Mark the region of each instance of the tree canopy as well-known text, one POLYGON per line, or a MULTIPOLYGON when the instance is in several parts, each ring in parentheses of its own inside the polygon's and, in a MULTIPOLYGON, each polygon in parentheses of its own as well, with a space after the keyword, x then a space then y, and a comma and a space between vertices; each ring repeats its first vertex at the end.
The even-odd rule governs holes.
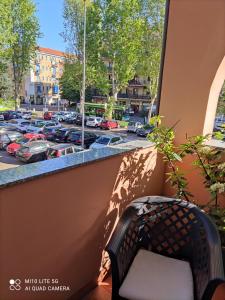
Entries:
MULTIPOLYGON (((36 7, 32 0, 0 0, 0 17, 1 21, 0 34, 0 62, 8 66, 12 66, 14 87, 14 96, 18 103, 18 97, 25 74, 30 69, 31 61, 34 58, 37 45, 35 40, 40 36, 39 25, 35 12, 36 12, 36 7)), ((5 71, 4 66, 1 70, 5 71)))
MULTIPOLYGON (((157 88, 162 44, 162 37, 164 17, 164 0, 96 0, 87 2, 87 37, 86 41, 87 49, 87 68, 89 71, 87 78, 95 87, 108 97, 109 117, 112 112, 113 105, 117 100, 117 94, 123 88, 128 86, 129 82, 137 73, 146 76, 150 78, 149 85, 150 94, 155 97, 157 88)), ((68 45, 70 51, 82 62, 83 52, 82 53, 83 39, 83 0, 65 0, 64 13, 64 31, 63 36, 68 45)))

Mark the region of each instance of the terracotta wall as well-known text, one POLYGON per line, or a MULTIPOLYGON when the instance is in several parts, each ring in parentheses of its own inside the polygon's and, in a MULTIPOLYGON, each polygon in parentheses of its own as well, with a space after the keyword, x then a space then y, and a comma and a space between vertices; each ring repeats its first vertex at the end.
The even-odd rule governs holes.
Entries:
MULTIPOLYGON (((212 132, 219 93, 225 77, 225 0, 170 0, 167 38, 162 83, 162 88, 160 106, 160 115, 164 116, 163 122, 168 126, 172 126, 179 121, 175 128, 177 144, 184 142, 187 134, 189 136, 210 133, 212 132)), ((202 179, 197 171, 190 171, 191 167, 191 159, 184 161, 183 168, 188 171, 187 176, 188 178, 190 191, 194 194, 197 201, 204 202, 208 201, 209 195, 204 188, 202 183, 202 179)), ((167 183, 163 192, 168 195, 173 194, 167 183)))
POLYGON ((217 99, 215 90, 220 91, 225 75, 225 65, 223 61, 225 54, 225 0, 170 0, 168 28, 164 68, 163 72, 162 89, 160 105, 160 114, 165 116, 165 121, 167 125, 174 125, 178 120, 179 122, 176 128, 177 142, 183 142, 187 133, 189 135, 202 134, 206 123, 210 125, 205 131, 212 129, 218 97, 217 99), (214 94, 215 98, 213 106, 212 102, 207 114, 208 102, 213 82, 215 87, 214 94), (213 80, 217 77, 218 85, 213 80), (221 66, 219 74, 217 73, 220 66, 221 66))
POLYGON ((86 286, 96 282, 101 264, 102 251, 118 218, 126 206, 133 199, 145 195, 158 195, 162 193, 164 168, 161 160, 153 149, 147 149, 121 155, 59 173, 16 185, 0 190, 0 285, 0 300, 47 300, 68 299, 73 295, 73 299, 81 299, 80 291, 86 286), (65 292, 9 291, 9 280, 18 278, 22 281, 26 278, 41 278, 60 279, 60 285, 70 285, 71 291, 65 292))

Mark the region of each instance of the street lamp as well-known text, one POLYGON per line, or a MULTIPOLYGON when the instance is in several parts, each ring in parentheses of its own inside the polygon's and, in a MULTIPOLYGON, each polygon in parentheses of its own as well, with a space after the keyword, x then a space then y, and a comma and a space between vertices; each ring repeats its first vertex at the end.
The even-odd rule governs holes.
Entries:
POLYGON ((82 119, 82 133, 81 142, 83 149, 84 147, 84 131, 85 107, 85 91, 86 73, 86 0, 84 0, 84 28, 83 45, 83 78, 82 87, 81 100, 80 107, 81 105, 82 119))

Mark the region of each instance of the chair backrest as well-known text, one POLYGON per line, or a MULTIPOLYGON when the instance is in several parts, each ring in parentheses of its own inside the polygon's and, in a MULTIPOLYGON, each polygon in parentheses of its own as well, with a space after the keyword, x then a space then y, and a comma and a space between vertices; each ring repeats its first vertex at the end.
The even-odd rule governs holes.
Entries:
POLYGON ((130 208, 134 208, 138 217, 136 223, 140 224, 138 235, 139 247, 144 247, 154 252, 174 258, 186 260, 190 262, 192 269, 194 278, 196 299, 201 299, 203 293, 208 283, 211 279, 216 278, 222 274, 222 262, 220 246, 220 239, 217 230, 208 217, 199 209, 194 205, 184 201, 162 197, 143 197, 131 203, 130 208))

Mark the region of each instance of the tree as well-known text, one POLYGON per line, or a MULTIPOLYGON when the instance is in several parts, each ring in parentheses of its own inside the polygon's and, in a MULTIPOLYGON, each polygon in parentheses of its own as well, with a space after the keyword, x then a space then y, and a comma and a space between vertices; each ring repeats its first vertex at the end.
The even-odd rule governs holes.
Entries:
POLYGON ((11 79, 9 75, 9 62, 11 48, 10 50, 10 44, 14 41, 15 37, 12 31, 12 24, 10 16, 11 12, 11 10, 12 0, 1 0, 0 3, 0 18, 1 22, 0 31, 0 97, 2 97, 7 98, 12 97, 12 84, 11 79))
POLYGON ((11 99, 13 95, 13 83, 11 78, 9 75, 9 67, 7 63, 8 62, 3 62, 5 63, 0 64, 0 98, 9 99, 11 99))
MULTIPOLYGON (((63 91, 70 86, 72 90, 78 90, 80 94, 80 98, 82 98, 82 81, 83 47, 83 29, 84 0, 65 0, 64 5, 64 32, 61 34, 68 46, 67 50, 69 54, 67 62, 64 69, 64 73, 61 82, 63 91)), ((100 31, 96 30, 99 25, 99 11, 97 6, 89 1, 87 1, 87 24, 86 47, 86 87, 88 91, 93 86, 105 92, 105 86, 107 86, 108 82, 103 75, 104 72, 103 63, 99 58, 97 45, 100 45, 100 31)))
MULTIPOLYGON (((135 76, 135 70, 139 56, 139 50, 141 47, 143 31, 143 17, 140 15, 141 7, 138 0, 97 0, 87 4, 87 68, 89 68, 89 75, 86 77, 91 76, 92 85, 108 97, 108 117, 111 118, 114 104, 117 100, 117 94, 122 88, 127 86, 129 81, 135 76), (111 65, 108 69, 106 62, 111 65), (109 70, 111 74, 109 81, 109 70)), ((73 48, 76 55, 82 62, 83 18, 83 0, 66 0, 64 12, 65 24, 64 22, 65 30, 64 35, 65 39, 70 45, 70 49, 73 48)))
POLYGON ((136 72, 136 68, 139 57, 139 51, 141 47, 144 27, 144 20, 140 13, 141 9, 140 1, 136 0, 115 0, 113 1, 106 0, 97 2, 101 10, 100 16, 101 20, 101 26, 99 29, 102 33, 102 46, 100 47, 101 53, 101 58, 110 64, 109 70, 105 73, 108 80, 108 74, 110 70, 111 85, 108 88, 107 94, 108 100, 107 115, 108 119, 112 117, 113 106, 117 100, 117 95, 120 90, 128 85, 129 80, 133 79, 136 72))
POLYGON ((137 73, 146 77, 149 79, 148 84, 148 88, 150 93, 151 101, 151 105, 148 118, 150 119, 152 114, 152 110, 153 106, 157 99, 157 93, 159 77, 162 45, 165 13, 165 0, 144 0, 141 2, 142 6, 143 16, 145 19, 145 30, 141 53, 139 63, 137 69, 137 73))
POLYGON ((217 110, 217 114, 220 115, 225 115, 225 83, 224 81, 223 87, 222 87, 218 101, 217 110))
POLYGON ((0 3, 0 18, 1 22, 0 31, 0 54, 1 64, 3 59, 8 58, 10 50, 10 45, 13 41, 15 38, 12 28, 11 9, 13 1, 14 0, 1 0, 0 3))
POLYGON ((31 62, 35 55, 36 45, 36 40, 40 35, 39 26, 38 21, 35 15, 35 6, 32 0, 13 0, 11 6, 11 11, 9 20, 12 25, 12 32, 14 38, 10 41, 9 45, 10 51, 10 59, 12 64, 13 74, 14 87, 15 107, 17 109, 19 105, 19 95, 22 85, 24 77, 29 69, 31 64, 31 62))

